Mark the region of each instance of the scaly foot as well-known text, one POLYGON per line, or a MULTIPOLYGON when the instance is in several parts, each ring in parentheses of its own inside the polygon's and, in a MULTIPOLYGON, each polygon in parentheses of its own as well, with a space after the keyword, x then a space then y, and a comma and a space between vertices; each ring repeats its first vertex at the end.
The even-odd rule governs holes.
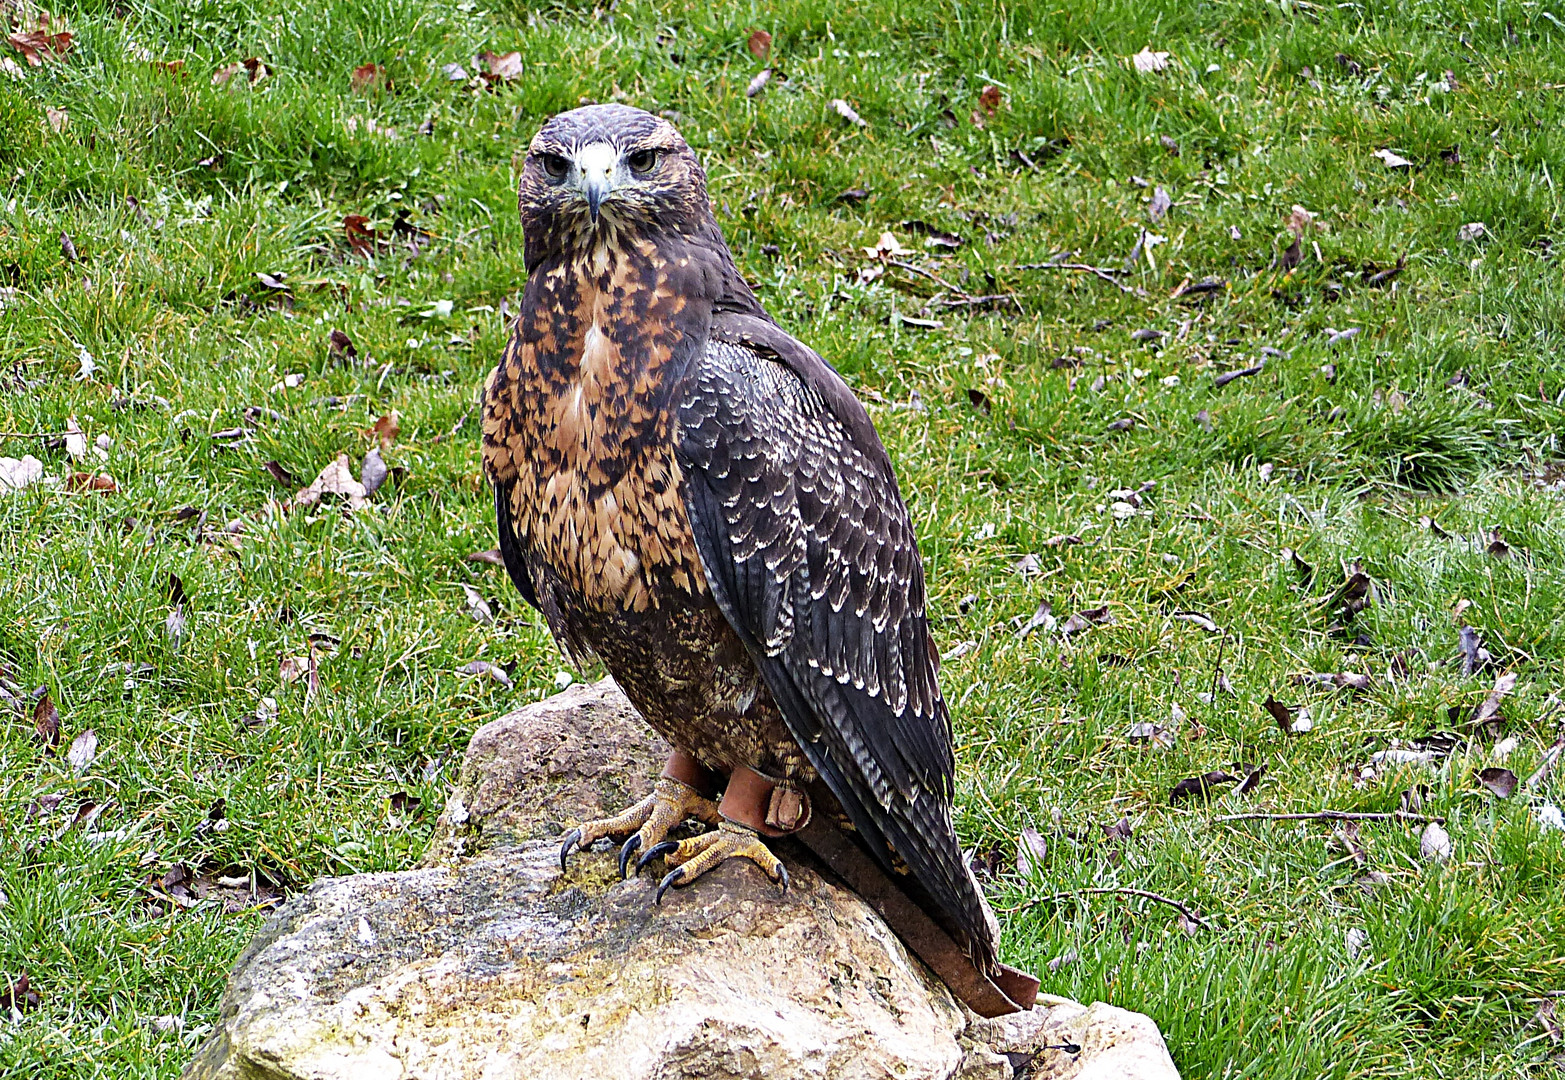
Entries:
POLYGON ((656 855, 665 855, 674 868, 662 879, 656 894, 656 903, 660 904, 664 894, 669 888, 687 885, 729 858, 748 858, 758 864, 773 881, 780 883, 786 892, 789 882, 789 876, 784 866, 761 841, 757 832, 746 826, 724 819, 717 829, 677 843, 668 840, 647 848, 637 864, 637 872, 656 855))
POLYGON ((716 803, 700 795, 696 790, 681 782, 665 776, 658 779, 652 794, 617 816, 585 823, 568 833, 560 849, 560 861, 562 872, 566 866, 566 859, 573 849, 584 849, 600 838, 630 834, 621 849, 618 862, 621 879, 625 878, 629 857, 638 850, 668 849, 663 840, 671 829, 692 817, 712 825, 721 821, 716 803))

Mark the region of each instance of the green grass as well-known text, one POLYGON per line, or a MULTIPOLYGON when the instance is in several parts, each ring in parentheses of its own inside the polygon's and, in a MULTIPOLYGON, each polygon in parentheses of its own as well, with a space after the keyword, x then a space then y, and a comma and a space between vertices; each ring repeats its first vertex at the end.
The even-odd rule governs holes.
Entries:
MULTIPOLYGON (((132 0, 65 11, 76 45, 65 61, 0 79, 0 431, 107 435, 115 494, 43 484, 0 498, 0 673, 24 695, 45 686, 62 713, 61 753, 47 756, 28 715, 0 711, 0 974, 27 974, 42 1003, 0 1024, 0 1075, 173 1078, 213 1022, 227 967, 266 915, 206 902, 170 915, 147 905, 142 883, 178 864, 299 889, 317 876, 412 866, 474 728, 553 689, 561 661, 500 570, 463 560, 495 542, 471 405, 522 285, 513 165, 542 118, 587 98, 671 110, 709 168, 718 214, 742 267, 778 320, 833 361, 871 405, 919 522, 941 650, 977 643, 943 668, 957 726, 963 839, 1010 867, 1019 830, 1034 825, 1051 843, 1040 873, 995 881, 1009 959, 1043 973, 1045 990, 1148 1011, 1187 1078, 1554 1076, 1536 1000, 1565 989, 1565 835, 1539 828, 1535 802, 1565 796, 1560 779, 1501 802, 1472 781, 1494 741, 1481 733, 1437 771, 1406 766, 1358 783, 1353 768, 1390 741, 1442 729, 1483 700, 1496 672, 1461 675, 1456 630, 1467 621, 1518 684, 1502 712, 1524 778, 1555 737, 1565 634, 1565 508, 1558 485, 1565 345, 1559 182, 1565 179, 1565 11, 1554 2, 1415 0, 1395 5, 1097 0, 1036 4, 620 3, 132 0), (395 409, 402 422, 373 511, 267 513, 273 459, 305 483, 340 453, 362 458, 374 420, 395 409), (1364 825, 1373 891, 1327 824, 1214 822, 1239 810, 1390 810, 1418 783, 1455 842, 1449 864, 1426 864, 1415 825, 1364 825), (945 280, 1018 297, 1020 311, 924 310, 934 284, 895 268, 863 284, 864 249, 887 227, 945 280), (1118 269, 1137 241, 1156 185, 1174 201, 1124 292, 1082 272, 1019 269, 1061 251, 1118 269), (1256 792, 1168 805, 1171 784, 1240 761, 1269 769, 1256 792), (521 51, 526 77, 493 90, 449 81, 441 69, 484 50, 521 51), (1322 606, 1356 557, 1376 583, 1376 601, 1340 633, 1322 606), (1045 598, 1058 616, 1106 604, 1115 621, 1074 636, 1012 631, 1045 598), (1193 904, 1212 924, 1186 935, 1169 907, 1122 896, 1047 897, 1105 885, 1147 889, 1193 904), (279 678, 279 660, 308 652, 310 634, 333 635, 316 698, 279 678), (1377 682, 1360 696, 1290 685, 1301 671, 1369 671, 1377 682), (1314 731, 1285 739, 1260 704, 1269 695, 1312 708, 1314 731), (1129 742, 1132 723, 1167 720, 1176 703, 1189 717, 1168 751, 1129 742), (774 34, 772 86, 747 100, 753 27, 774 34), (351 252, 341 224, 355 213, 395 243, 369 259, 351 252), (1276 269, 1295 203, 1315 214, 1292 270, 1276 269), (99 737, 99 758, 77 776, 63 751, 87 727, 99 737), (189 593, 184 634, 165 634, 170 572, 189 593), (213 86, 212 71, 255 55, 272 74, 213 86), (514 688, 457 674, 478 658, 513 666, 514 688), (924 249, 911 218, 966 238, 956 253, 924 249), (1149 482, 1142 511, 1118 521, 1107 492, 1149 482), (1147 46, 1173 54, 1161 75, 1137 74, 1124 59, 1147 46), (391 86, 354 93, 352 69, 383 64, 391 86), (271 302, 257 272, 293 283, 292 309, 271 302), (468 616, 464 583, 489 598, 495 626, 468 616), (1215 387, 1216 374, 1251 364, 1272 347, 1263 372, 1215 387), (1206 297, 1170 298, 1181 280, 1227 282, 1206 297), (1204 703, 1219 656, 1236 693, 1204 703), (991 83, 1004 99, 982 128, 970 120, 991 83), (1221 640, 1173 613, 1204 612, 1227 630, 1221 640), (331 329, 353 337, 356 361, 329 352, 331 329), (851 128, 828 105, 840 96, 868 121, 851 128), (1135 831, 1115 844, 1099 829, 1124 815, 1135 831), (941 329, 915 331, 892 313, 938 317, 941 329), (1513 549, 1506 561, 1484 553, 1494 527, 1513 549), (1385 147, 1415 162, 1395 171, 1371 155, 1385 147), (416 815, 391 809, 397 791, 423 799, 416 815), (1024 579, 1010 567, 1032 551, 1042 572, 1024 579), (1350 957, 1348 930, 1367 931, 1370 948, 1350 957), (244 441, 220 437, 262 408, 244 441), (1315 567, 1304 584, 1283 549, 1315 567), (1329 347, 1326 328, 1362 332, 1329 347), (1412 673, 1384 677, 1399 652, 1412 673)), ((5 436, 0 455, 37 454, 57 481, 82 468, 44 440, 5 436)))

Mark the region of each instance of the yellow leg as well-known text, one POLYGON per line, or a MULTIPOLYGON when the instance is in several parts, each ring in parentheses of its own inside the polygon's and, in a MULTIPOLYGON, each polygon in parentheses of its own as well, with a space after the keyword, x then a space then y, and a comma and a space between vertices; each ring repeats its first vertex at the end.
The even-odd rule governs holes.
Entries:
POLYGON ((565 869, 567 857, 573 849, 584 849, 601 838, 630 835, 620 850, 619 869, 622 879, 626 873, 628 858, 638 850, 650 851, 661 846, 667 832, 692 816, 711 825, 721 821, 716 804, 682 782, 666 777, 659 777, 652 794, 617 816, 584 823, 567 834, 560 850, 561 870, 565 869))
POLYGON ((668 888, 687 885, 730 858, 748 858, 760 866, 771 879, 787 890, 789 877, 785 867, 762 842, 754 830, 732 821, 722 820, 717 829, 674 844, 669 841, 648 850, 642 861, 655 854, 663 854, 674 867, 662 880, 655 895, 659 904, 668 888))

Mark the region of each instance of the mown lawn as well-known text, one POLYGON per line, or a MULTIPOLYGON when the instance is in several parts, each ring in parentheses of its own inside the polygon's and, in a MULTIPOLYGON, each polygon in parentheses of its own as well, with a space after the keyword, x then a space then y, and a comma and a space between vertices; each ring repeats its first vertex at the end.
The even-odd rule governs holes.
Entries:
MULTIPOLYGON (((46 32, 75 35, 63 57, 5 49, 0 107, 0 456, 39 458, 45 478, 0 500, 0 1003, 0 1075, 174 1078, 213 1022, 226 970, 275 897, 321 876, 412 865, 474 727, 568 679, 544 630, 494 566, 466 559, 495 543, 472 406, 522 284, 513 168, 542 118, 588 99, 668 110, 707 163, 719 217, 745 271, 778 319, 836 364, 873 409, 920 525, 959 742, 960 831, 990 866, 1009 959, 1042 973, 1046 990, 1147 1011, 1188 1078, 1556 1076, 1565 987, 1565 832, 1545 824, 1565 782, 1531 776, 1560 732, 1565 623, 1565 510, 1558 436, 1564 414, 1565 9, 1555 1, 1408 0, 1400 5, 1096 0, 1028 4, 527 2, 126 0, 55 11, 46 32), (342 453, 354 473, 396 412, 381 455, 391 474, 364 510, 284 504, 342 453), (1422 823, 1245 822, 1216 820, 1241 812, 1398 811, 1446 817, 1448 859, 1421 855, 1422 823), (1260 767, 1257 785, 1169 802, 1178 780, 1260 767), (1503 800, 1475 779, 1497 748, 1521 783, 1503 800), (1311 730, 1286 736, 1262 704, 1269 697, 1310 710, 1311 730), (1377 751, 1430 745, 1434 761, 1366 766, 1377 751), (40 687, 60 714, 57 747, 35 731, 40 687), (519 53, 520 77, 486 79, 483 52, 519 53), (1018 875, 1015 838, 1031 826, 1048 850, 1018 875), (1294 681, 1309 672, 1369 676, 1361 691, 1294 681), (1188 904, 1200 926, 1164 903, 1084 888, 1139 888, 1188 904), (1471 720, 1499 677, 1515 675, 1494 720, 1471 720), (1462 625, 1487 652, 1463 664, 1462 625), (756 28, 773 35, 764 61, 747 46, 756 28), (1129 58, 1147 48, 1167 65, 1143 72, 1129 58), (483 659, 510 681, 461 673, 483 659)), ((38 11, 24 3, 10 32, 37 30, 38 11)))

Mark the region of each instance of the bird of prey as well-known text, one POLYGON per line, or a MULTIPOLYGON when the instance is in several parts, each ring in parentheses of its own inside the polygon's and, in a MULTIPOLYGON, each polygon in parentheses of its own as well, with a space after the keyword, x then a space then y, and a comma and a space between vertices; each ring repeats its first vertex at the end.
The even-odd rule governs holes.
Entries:
POLYGON ((598 658, 642 715, 677 750, 649 797, 611 819, 587 822, 568 833, 559 858, 605 837, 623 838, 619 867, 667 857, 657 899, 730 858, 749 858, 786 889, 788 872, 763 839, 823 829, 869 856, 985 977, 997 974, 997 926, 960 849, 951 821, 954 767, 950 718, 940 689, 914 529, 888 457, 865 410, 830 364, 778 326, 743 280, 713 216, 703 169, 682 137, 665 119, 622 105, 595 105, 556 115, 532 139, 518 185, 527 277, 515 331, 482 393, 482 461, 494 488, 500 549, 515 587, 544 617, 561 650, 578 663, 598 658), (669 830, 692 817, 716 827, 674 843, 669 830))

